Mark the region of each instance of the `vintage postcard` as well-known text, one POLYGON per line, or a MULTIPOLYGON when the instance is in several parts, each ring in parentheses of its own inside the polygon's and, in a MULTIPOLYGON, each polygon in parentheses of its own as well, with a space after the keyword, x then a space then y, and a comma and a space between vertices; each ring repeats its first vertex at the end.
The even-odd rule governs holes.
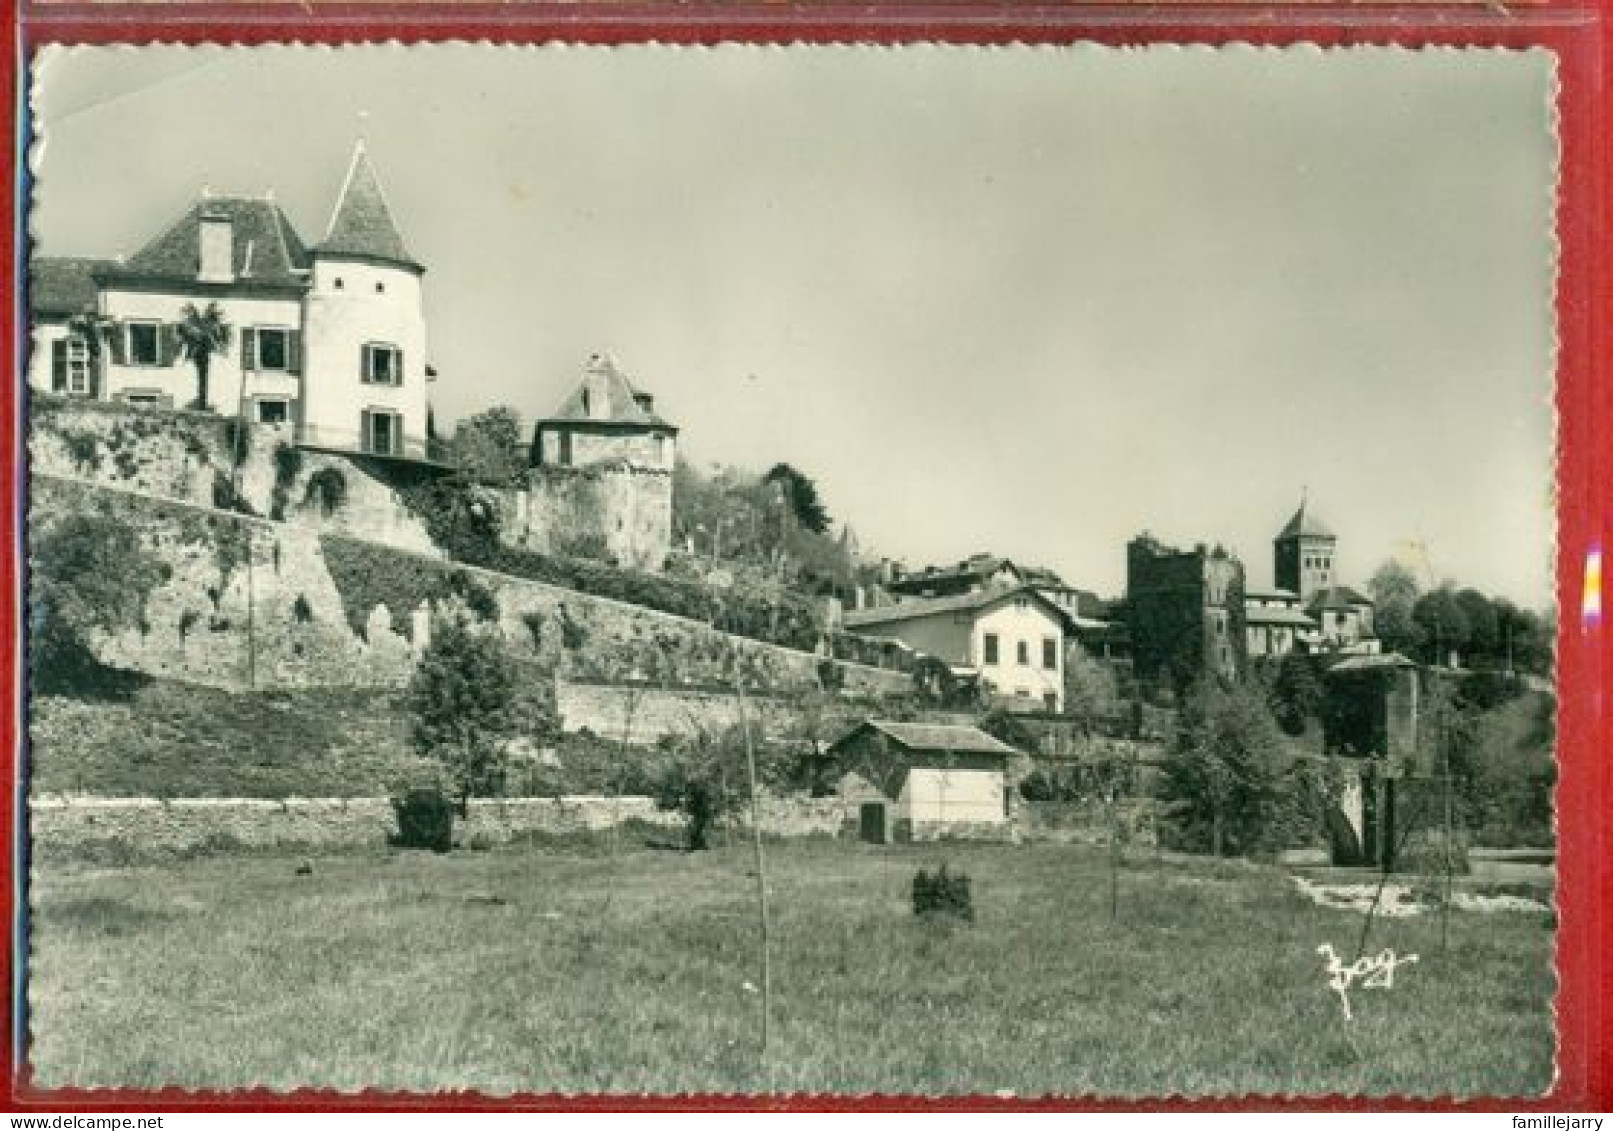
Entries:
POLYGON ((26 1060, 35 1087, 530 1095, 1541 1096, 1554 1082, 1554 587, 1556 60, 1548 50, 851 46, 461 45, 47 47, 32 57, 25 352, 28 536, 26 1060))

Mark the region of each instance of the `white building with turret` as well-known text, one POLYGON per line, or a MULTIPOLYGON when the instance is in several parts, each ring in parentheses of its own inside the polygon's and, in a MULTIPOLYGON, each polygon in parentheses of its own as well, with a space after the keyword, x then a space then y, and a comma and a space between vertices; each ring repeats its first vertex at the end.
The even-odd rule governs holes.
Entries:
POLYGON ((261 423, 292 425, 304 446, 414 459, 427 458, 428 346, 422 287, 424 267, 408 252, 362 142, 357 145, 322 239, 309 247, 272 197, 203 195, 135 254, 123 260, 38 257, 31 263, 29 285, 32 344, 27 377, 32 389, 57 395, 175 408, 200 408, 261 423), (205 384, 184 343, 183 323, 214 306, 228 329, 223 350, 208 355, 205 384))

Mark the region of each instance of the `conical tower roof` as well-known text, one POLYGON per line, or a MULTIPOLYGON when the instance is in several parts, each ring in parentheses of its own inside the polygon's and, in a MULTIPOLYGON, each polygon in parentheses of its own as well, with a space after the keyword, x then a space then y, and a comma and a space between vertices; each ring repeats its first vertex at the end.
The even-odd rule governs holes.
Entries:
POLYGON ((316 254, 350 256, 420 268, 408 251, 394 221, 364 145, 362 141, 356 144, 348 173, 324 238, 314 249, 316 254))
POLYGON ((1308 508, 1308 502, 1302 501, 1298 509, 1277 536, 1277 540, 1282 540, 1303 537, 1336 538, 1335 533, 1308 508))

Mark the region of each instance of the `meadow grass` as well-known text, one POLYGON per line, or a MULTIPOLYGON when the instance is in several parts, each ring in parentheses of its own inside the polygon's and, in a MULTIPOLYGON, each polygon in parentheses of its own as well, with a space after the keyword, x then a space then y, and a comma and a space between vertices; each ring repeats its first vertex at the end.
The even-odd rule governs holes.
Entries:
POLYGON ((398 852, 321 857, 301 876, 292 857, 211 858, 118 869, 57 865, 34 881, 29 985, 32 1073, 38 1086, 471 1090, 487 1093, 991 1093, 1144 1096, 1227 1094, 1517 1095, 1543 1092, 1552 1079, 1552 933, 1544 915, 1457 913, 1443 958, 1435 917, 1377 923, 1368 947, 1421 955, 1389 988, 1354 991, 1355 1021, 1346 1025, 1314 948, 1325 941, 1352 957, 1361 918, 1305 902, 1280 871, 1238 863, 1131 860, 1122 873, 1118 920, 1110 921, 1107 863, 1103 851, 1053 845, 882 848, 829 841, 780 844, 770 850, 774 983, 772 1044, 759 1050, 761 1000, 751 855, 739 847, 696 853, 631 849, 613 857, 524 848, 443 856, 398 852), (950 927, 916 921, 908 899, 913 872, 944 862, 973 876, 976 924, 950 927))

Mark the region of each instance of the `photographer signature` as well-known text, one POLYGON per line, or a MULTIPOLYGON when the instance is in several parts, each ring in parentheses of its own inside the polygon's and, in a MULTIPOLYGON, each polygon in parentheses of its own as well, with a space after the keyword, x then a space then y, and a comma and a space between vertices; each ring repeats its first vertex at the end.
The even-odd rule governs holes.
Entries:
POLYGON ((1324 943, 1317 947, 1317 953, 1327 958, 1328 987, 1338 994, 1346 1021, 1353 1020, 1349 994, 1350 987, 1359 980, 1363 988, 1392 988, 1396 968, 1416 963, 1418 955, 1397 956, 1394 950, 1387 948, 1375 956, 1363 956, 1348 965, 1341 960, 1331 944, 1324 943))

